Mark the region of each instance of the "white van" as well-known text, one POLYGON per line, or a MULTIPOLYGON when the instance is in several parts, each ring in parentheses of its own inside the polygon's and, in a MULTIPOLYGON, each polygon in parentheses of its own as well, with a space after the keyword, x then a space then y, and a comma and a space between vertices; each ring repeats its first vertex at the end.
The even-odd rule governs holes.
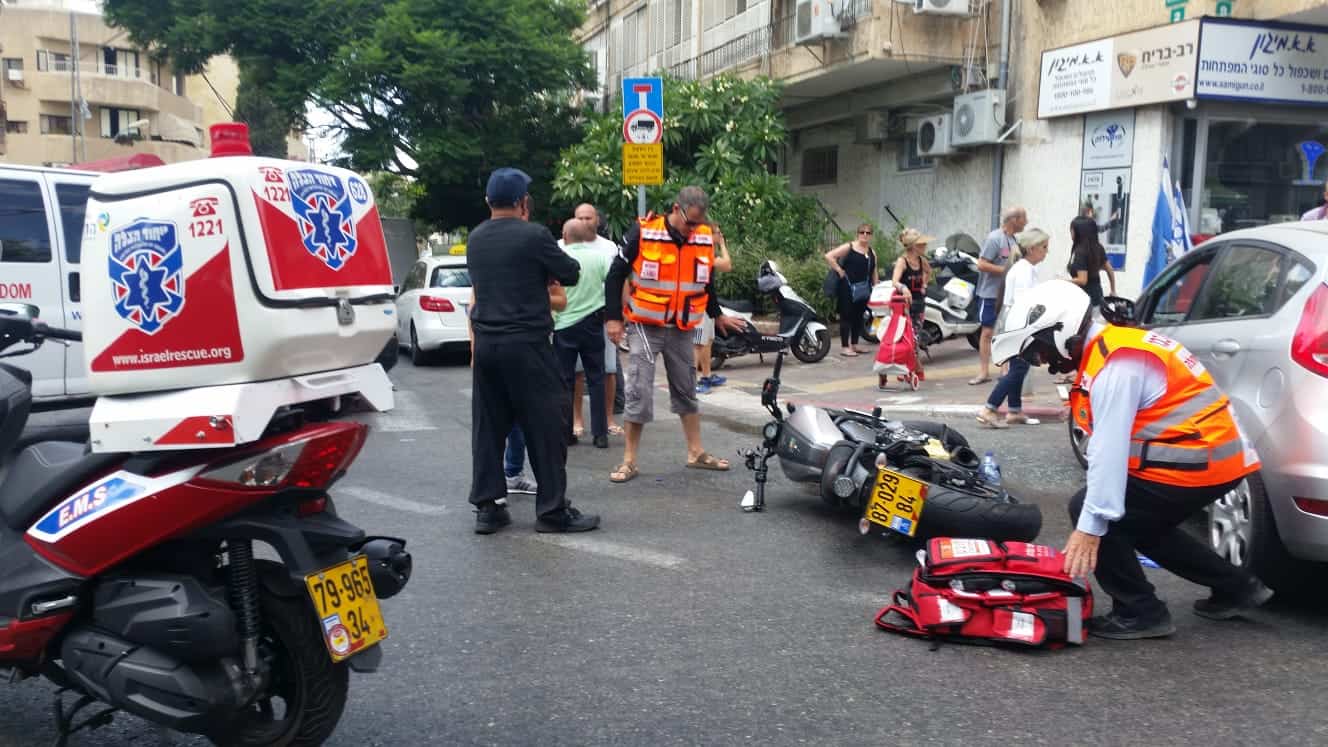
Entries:
MULTIPOLYGON (((85 221, 85 212, 90 186, 100 173, 0 164, 0 302, 16 301, 39 306, 42 319, 53 326, 81 330, 80 247, 85 224, 95 229, 95 221, 85 221)), ((36 351, 5 360, 31 372, 34 402, 50 404, 90 397, 81 343, 66 345, 49 342, 36 351)))

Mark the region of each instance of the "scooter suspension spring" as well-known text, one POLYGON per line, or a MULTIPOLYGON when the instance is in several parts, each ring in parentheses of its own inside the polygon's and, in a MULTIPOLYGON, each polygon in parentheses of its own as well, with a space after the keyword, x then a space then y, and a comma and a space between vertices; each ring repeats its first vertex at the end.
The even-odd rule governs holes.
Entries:
POLYGON ((252 541, 246 539, 228 541, 228 556, 230 577, 229 586, 232 607, 237 617, 237 628, 242 642, 245 668, 251 672, 257 667, 257 642, 260 632, 257 577, 255 568, 252 541))

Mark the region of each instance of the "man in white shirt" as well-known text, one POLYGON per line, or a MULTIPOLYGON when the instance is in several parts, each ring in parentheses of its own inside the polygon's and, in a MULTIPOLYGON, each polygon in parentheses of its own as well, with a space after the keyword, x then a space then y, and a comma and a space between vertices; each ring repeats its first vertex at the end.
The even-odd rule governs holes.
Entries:
POLYGON ((1226 495, 1260 467, 1256 452, 1240 432, 1227 399, 1198 360, 1179 343, 1154 332, 1133 327, 1107 304, 1102 308, 1108 324, 1092 323, 1087 294, 1069 281, 1053 280, 1023 293, 1009 312, 1005 331, 993 341, 993 360, 1000 361, 1019 357, 1034 365, 1048 364, 1053 373, 1079 369, 1070 405, 1076 424, 1089 434, 1087 484, 1071 501, 1070 512, 1076 526, 1065 547, 1065 571, 1076 578, 1095 571, 1100 587, 1114 600, 1111 613, 1089 620, 1088 631, 1098 637, 1120 639, 1163 637, 1175 632, 1168 610, 1145 575, 1135 552, 1143 552, 1167 570, 1212 590, 1211 597, 1194 602, 1194 613, 1210 619, 1227 620, 1268 601, 1273 591, 1179 527, 1190 516, 1226 495))
POLYGON ((1326 180, 1323 194, 1324 204, 1310 210, 1303 214, 1301 221, 1314 221, 1328 219, 1328 182, 1326 180))

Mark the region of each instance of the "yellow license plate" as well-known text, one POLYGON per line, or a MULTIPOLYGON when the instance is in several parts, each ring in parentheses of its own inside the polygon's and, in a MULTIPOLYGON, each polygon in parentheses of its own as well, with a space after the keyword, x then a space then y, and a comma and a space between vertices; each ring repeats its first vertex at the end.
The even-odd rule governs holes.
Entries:
POLYGON ((361 555, 344 562, 305 577, 310 597, 317 613, 328 651, 333 661, 340 662, 387 638, 387 629, 372 585, 366 558, 361 555))
POLYGON ((864 518, 869 522, 911 537, 916 535, 917 525, 926 499, 928 484, 889 469, 881 468, 878 473, 867 504, 864 518))

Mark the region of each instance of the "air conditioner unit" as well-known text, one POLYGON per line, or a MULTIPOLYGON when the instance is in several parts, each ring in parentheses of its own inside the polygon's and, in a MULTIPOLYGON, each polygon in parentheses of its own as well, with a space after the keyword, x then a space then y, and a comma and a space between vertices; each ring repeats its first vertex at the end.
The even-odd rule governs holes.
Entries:
POLYGON ((951 133, 952 123, 950 114, 942 114, 919 119, 917 134, 918 152, 920 156, 929 157, 945 156, 955 153, 951 141, 951 133))
POLYGON ((833 38, 841 38, 845 36, 840 20, 835 16, 832 0, 797 0, 795 12, 794 39, 798 45, 833 38))
POLYGON ((949 15, 956 16, 971 16, 970 0, 914 0, 913 4, 914 13, 919 14, 949 15))
POLYGON ((1001 89, 988 89, 955 97, 951 144, 957 146, 977 145, 996 142, 1006 128, 1006 102, 1005 91, 1001 89))
POLYGON ((24 79, 23 70, 11 68, 7 70, 7 80, 13 83, 21 83, 24 79))

